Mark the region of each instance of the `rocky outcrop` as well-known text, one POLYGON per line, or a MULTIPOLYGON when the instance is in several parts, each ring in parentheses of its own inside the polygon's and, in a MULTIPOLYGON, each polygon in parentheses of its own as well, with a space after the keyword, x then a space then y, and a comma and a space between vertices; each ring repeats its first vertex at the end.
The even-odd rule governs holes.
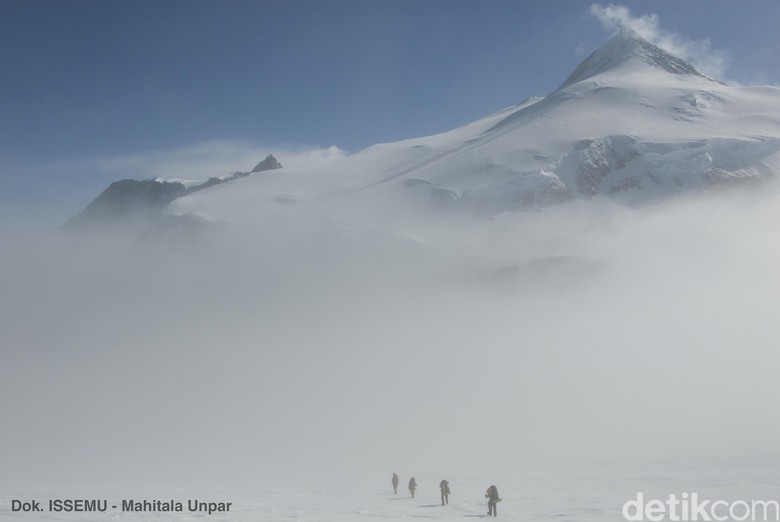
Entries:
POLYGON ((158 217, 171 201, 186 193, 186 189, 183 184, 176 182, 168 182, 151 179, 145 180, 138 180, 124 179, 113 183, 94 200, 80 213, 66 223, 65 228, 71 229, 86 225, 110 225, 125 221, 138 220, 149 220, 158 217))
POLYGON ((186 187, 182 183, 165 181, 157 179, 138 180, 126 179, 114 182, 96 198, 81 212, 72 218, 63 226, 63 230, 73 230, 86 227, 107 226, 122 224, 135 223, 137 227, 147 225, 162 215, 165 208, 175 199, 217 185, 245 177, 253 173, 282 168, 282 166, 274 156, 270 154, 250 172, 235 172, 229 175, 220 177, 212 177, 202 183, 186 187))
POLYGON ((282 166, 272 154, 269 154, 264 160, 259 163, 252 169, 251 173, 277 169, 282 168, 282 166))

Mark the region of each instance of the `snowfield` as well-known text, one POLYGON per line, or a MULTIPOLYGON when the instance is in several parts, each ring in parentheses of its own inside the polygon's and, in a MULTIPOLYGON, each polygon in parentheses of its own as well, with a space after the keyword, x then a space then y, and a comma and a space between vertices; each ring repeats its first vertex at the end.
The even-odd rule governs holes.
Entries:
POLYGON ((645 499, 667 499, 670 494, 697 493, 700 499, 735 501, 776 500, 780 481, 774 471, 778 461, 752 461, 730 462, 715 458, 704 462, 660 460, 630 463, 604 463, 564 468, 557 466, 533 467, 473 474, 453 473, 447 475, 452 491, 448 505, 441 506, 438 484, 442 477, 429 473, 417 475, 418 489, 413 500, 406 489, 407 475, 401 475, 398 494, 393 494, 389 477, 365 476, 362 480, 333 478, 313 480, 305 477, 295 482, 262 483, 257 485, 238 483, 205 488, 179 487, 116 488, 103 485, 93 487, 4 489, 0 501, 0 511, 6 519, 32 522, 80 520, 160 521, 171 520, 259 521, 278 522, 288 520, 320 522, 391 520, 462 520, 488 518, 484 493, 488 486, 495 483, 502 499, 498 504, 498 518, 502 520, 596 522, 625 520, 622 513, 624 503, 637 498, 637 493, 643 493, 645 499), (49 499, 82 498, 104 499, 120 508, 103 513, 10 513, 9 498, 37 499, 46 510, 49 499), (182 502, 184 512, 121 512, 121 500, 154 500, 182 502), (211 502, 232 502, 229 513, 193 513, 186 511, 190 499, 211 502))

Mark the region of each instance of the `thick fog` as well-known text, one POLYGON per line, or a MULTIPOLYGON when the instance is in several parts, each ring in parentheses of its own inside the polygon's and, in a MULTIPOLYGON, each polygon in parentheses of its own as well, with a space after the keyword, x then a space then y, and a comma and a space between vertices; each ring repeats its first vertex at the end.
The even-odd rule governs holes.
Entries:
POLYGON ((1 232, 0 281, 0 456, 6 477, 17 482, 213 483, 281 477, 383 477, 396 470, 463 472, 534 465, 717 455, 738 458, 776 452, 780 322, 777 318, 780 289, 780 206, 774 189, 760 193, 729 193, 632 210, 597 201, 574 203, 538 212, 508 213, 490 219, 434 214, 398 235, 311 218, 262 226, 222 224, 191 237, 168 235, 130 241, 109 231, 84 237, 55 233, 42 237, 9 230, 1 232))

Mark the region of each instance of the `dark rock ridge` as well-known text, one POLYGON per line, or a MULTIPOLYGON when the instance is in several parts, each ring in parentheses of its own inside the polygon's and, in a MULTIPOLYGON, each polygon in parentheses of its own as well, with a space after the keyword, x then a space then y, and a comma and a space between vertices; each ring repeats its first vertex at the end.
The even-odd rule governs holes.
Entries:
POLYGON ((257 172, 282 168, 282 166, 273 155, 270 154, 250 172, 235 172, 230 175, 221 177, 212 177, 200 184, 188 187, 178 182, 161 181, 156 179, 139 180, 125 179, 113 183, 96 198, 81 212, 72 218, 62 227, 67 231, 90 226, 111 225, 130 222, 149 223, 160 217, 167 206, 175 199, 217 185, 245 177, 257 172))
POLYGON ((173 200, 185 194, 187 190, 182 183, 174 182, 163 182, 152 179, 144 180, 137 180, 125 179, 113 183, 94 200, 80 213, 64 224, 66 229, 77 228, 84 225, 99 224, 112 224, 129 219, 153 219, 160 215, 163 209, 173 200))
POLYGON ((251 173, 245 172, 235 172, 229 176, 221 177, 211 177, 206 181, 198 185, 191 186, 186 190, 184 195, 188 194, 230 181, 244 177, 251 173))
POLYGON ((268 170, 272 170, 282 168, 282 166, 272 154, 269 154, 264 160, 259 163, 252 169, 251 173, 254 173, 268 170))

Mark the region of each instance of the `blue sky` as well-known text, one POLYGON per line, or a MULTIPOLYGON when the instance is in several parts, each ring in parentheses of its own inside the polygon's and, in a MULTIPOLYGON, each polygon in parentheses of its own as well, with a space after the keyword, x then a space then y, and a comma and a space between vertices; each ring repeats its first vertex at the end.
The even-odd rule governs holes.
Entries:
POLYGON ((0 0, 0 182, 0 220, 46 206, 57 220, 78 209, 119 176, 142 178, 164 167, 166 158, 183 158, 215 165, 236 146, 249 159, 252 152, 336 146, 350 153, 370 145, 444 131, 534 95, 542 96, 555 89, 587 54, 607 40, 618 22, 636 23, 731 82, 780 84, 780 1, 694 0, 671 2, 632 1, 592 8, 593 2, 574 1, 348 0, 148 0, 0 0))

